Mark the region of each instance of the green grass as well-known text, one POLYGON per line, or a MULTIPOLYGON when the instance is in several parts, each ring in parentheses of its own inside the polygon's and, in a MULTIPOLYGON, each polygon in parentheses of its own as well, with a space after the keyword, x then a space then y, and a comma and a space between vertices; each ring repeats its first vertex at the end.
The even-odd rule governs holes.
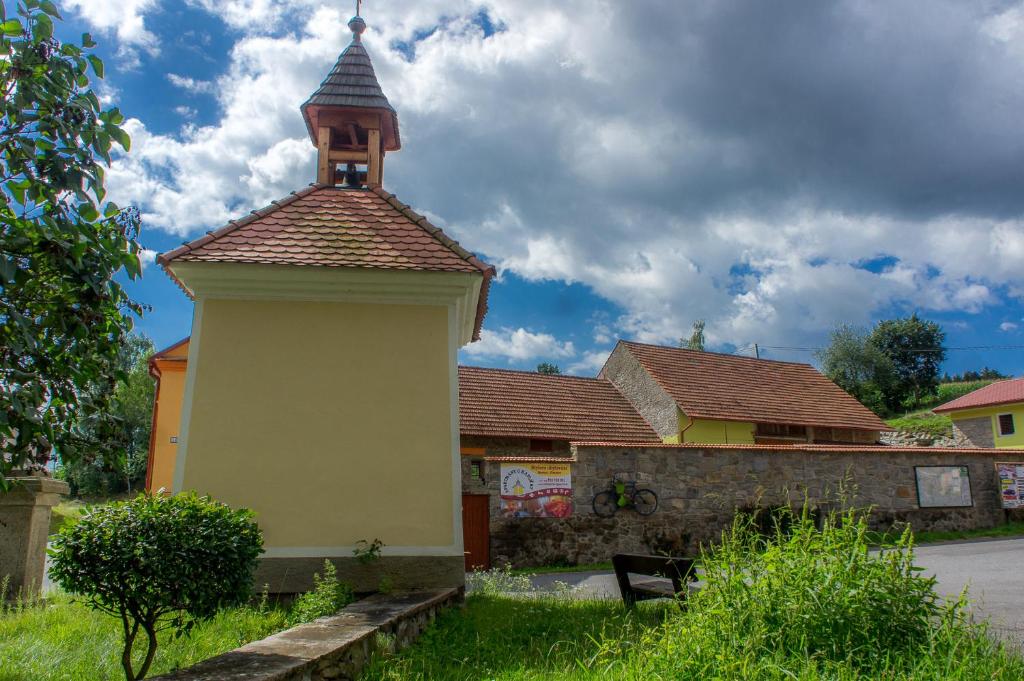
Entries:
POLYGON ((929 411, 919 411, 896 418, 885 420, 888 425, 901 431, 919 433, 935 437, 952 436, 952 421, 947 415, 935 414, 929 411))
POLYGON ((948 416, 934 413, 931 409, 993 383, 992 379, 975 381, 939 384, 936 394, 921 401, 914 410, 903 415, 887 419, 886 423, 892 427, 905 432, 919 433, 934 437, 952 436, 952 421, 948 416))
POLYGON ((49 532, 52 535, 57 533, 60 529, 66 525, 74 524, 84 511, 89 505, 86 501, 75 499, 63 501, 52 509, 49 532))
MULTIPOLYGON (((125 679, 120 663, 121 647, 121 625, 118 619, 93 610, 63 594, 57 594, 44 605, 27 606, 0 614, 0 681, 115 681, 125 679)), ((188 666, 271 634, 285 627, 287 614, 285 610, 272 607, 251 606, 226 610, 210 621, 197 626, 188 636, 174 639, 166 632, 162 636, 150 677, 188 666)))
MULTIPOLYGON (((919 545, 959 540, 983 538, 999 538, 1024 536, 1024 521, 1016 521, 998 525, 992 528, 986 528, 956 531, 922 531, 914 533, 914 542, 919 545)), ((898 537, 890 534, 870 533, 871 544, 887 546, 892 545, 898 537)))
POLYGON ((516 575, 553 574, 598 571, 607 571, 612 570, 612 566, 611 562, 603 562, 599 563, 595 563, 575 565, 557 565, 523 568, 513 568, 510 573, 516 575))
POLYGON ((414 646, 395 657, 379 658, 365 671, 362 680, 447 679, 521 681, 539 679, 598 679, 590 671, 594 659, 602 652, 604 640, 638 641, 643 631, 659 626, 676 607, 672 604, 644 603, 630 614, 616 601, 577 600, 563 597, 541 596, 526 598, 489 595, 470 595, 464 609, 445 612, 414 646))
MULTIPOLYGON (((682 611, 673 604, 644 603, 630 614, 616 601, 580 601, 571 595, 503 594, 488 589, 469 595, 465 609, 446 612, 413 646, 400 653, 377 657, 361 678, 365 681, 442 680, 534 681, 560 679, 572 681, 702 679, 766 681, 866 681, 878 679, 889 681, 1018 681, 1024 677, 1024 658, 991 639, 985 626, 973 623, 963 602, 944 603, 935 595, 935 580, 924 576, 914 567, 910 534, 900 538, 892 549, 871 553, 865 517, 854 512, 830 516, 820 531, 808 515, 797 519, 791 533, 762 538, 750 522, 740 519, 718 548, 702 557, 705 585, 682 611)), ((478 576, 483 586, 509 584, 508 572, 497 572, 492 580, 478 576)))

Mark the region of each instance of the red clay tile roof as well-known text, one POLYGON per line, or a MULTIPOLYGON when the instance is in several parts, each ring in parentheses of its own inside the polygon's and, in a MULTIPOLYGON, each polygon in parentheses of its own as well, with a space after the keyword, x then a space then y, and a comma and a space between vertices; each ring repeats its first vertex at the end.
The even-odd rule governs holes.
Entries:
POLYGON ((170 353, 190 341, 190 336, 188 336, 159 351, 150 356, 150 361, 165 358, 170 353))
POLYGON ((495 269, 466 250, 423 217, 382 189, 351 189, 320 185, 311 186, 164 254, 157 259, 171 277, 178 281, 169 267, 170 263, 194 261, 286 265, 341 267, 479 273, 483 276, 474 339, 478 338, 486 306, 489 284, 495 269))
POLYGON ((714 419, 762 423, 778 423, 867 430, 891 430, 881 419, 808 364, 793 363, 620 341, 687 415, 693 418, 714 419))
POLYGON ((459 383, 460 430, 462 434, 566 440, 575 439, 603 439, 654 442, 660 441, 656 433, 611 383, 603 379, 550 375, 527 372, 459 366, 459 383))
POLYGON ((878 454, 909 453, 928 455, 934 454, 979 455, 992 456, 998 451, 992 448, 926 447, 875 445, 799 444, 725 444, 693 443, 657 443, 610 441, 571 441, 570 445, 575 450, 582 448, 648 448, 690 450, 728 450, 762 452, 768 451, 779 452, 836 453, 874 453, 878 454))
POLYGON ((1020 402, 1024 402, 1024 378, 998 381, 969 393, 933 409, 934 412, 940 413, 1020 402))

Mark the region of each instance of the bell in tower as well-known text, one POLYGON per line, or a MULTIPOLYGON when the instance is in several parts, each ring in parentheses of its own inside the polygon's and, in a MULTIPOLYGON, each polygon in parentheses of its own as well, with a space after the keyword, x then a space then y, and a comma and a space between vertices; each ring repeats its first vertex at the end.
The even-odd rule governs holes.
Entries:
POLYGON ((388 101, 378 82, 370 59, 361 42, 361 36, 367 27, 365 22, 358 14, 347 23, 353 34, 353 40, 340 56, 331 72, 301 108, 311 138, 318 151, 317 184, 376 187, 382 184, 384 152, 398 150, 401 146, 397 113, 388 101))

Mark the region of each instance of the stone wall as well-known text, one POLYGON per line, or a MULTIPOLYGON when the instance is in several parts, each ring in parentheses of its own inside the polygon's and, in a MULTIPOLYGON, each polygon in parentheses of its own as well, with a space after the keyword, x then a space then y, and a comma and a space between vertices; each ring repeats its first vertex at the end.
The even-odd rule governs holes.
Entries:
POLYGON ((991 417, 987 416, 980 417, 959 419, 953 420, 953 426, 954 432, 968 442, 970 446, 989 448, 995 447, 992 423, 991 417))
POLYGON ((393 594, 379 594, 351 604, 336 615, 300 625, 171 674, 155 677, 152 681, 348 681, 358 679, 362 670, 375 654, 402 649, 414 641, 441 611, 461 601, 462 590, 446 589, 393 594))
POLYGON ((876 448, 849 451, 754 448, 725 448, 692 446, 614 447, 578 447, 572 471, 575 512, 569 519, 500 517, 498 496, 499 462, 486 462, 483 478, 466 488, 465 492, 491 494, 491 564, 525 566, 603 562, 619 552, 660 552, 693 554, 701 543, 714 542, 730 524, 736 509, 801 504, 804 499, 823 509, 845 506, 874 507, 870 523, 878 530, 910 523, 917 530, 955 530, 990 527, 1004 521, 994 470, 996 451, 876 448), (921 465, 967 465, 970 473, 973 504, 972 508, 924 509, 918 507, 914 467, 921 465), (638 481, 638 485, 656 491, 660 506, 652 516, 642 517, 632 510, 619 511, 613 518, 599 518, 592 510, 592 497, 607 486, 615 474, 638 481))
POLYGON ((883 432, 880 437, 880 441, 886 445, 900 447, 924 447, 947 448, 970 448, 977 447, 961 432, 954 428, 952 435, 942 436, 937 437, 927 433, 919 432, 901 431, 883 432))
POLYGON ((325 560, 329 560, 335 566, 339 580, 348 584, 358 593, 375 592, 383 581, 390 582, 392 589, 437 589, 454 586, 460 589, 464 582, 464 557, 460 555, 408 555, 385 555, 367 564, 350 554, 330 557, 261 557, 254 579, 256 589, 266 589, 273 594, 292 594, 308 592, 314 588, 313 574, 323 572, 325 560))

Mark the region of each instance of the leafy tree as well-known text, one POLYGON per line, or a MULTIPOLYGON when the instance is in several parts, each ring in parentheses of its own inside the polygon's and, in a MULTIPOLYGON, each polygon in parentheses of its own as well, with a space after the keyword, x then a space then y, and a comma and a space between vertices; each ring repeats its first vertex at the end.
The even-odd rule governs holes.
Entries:
POLYGON ((886 354, 892 362, 896 375, 896 381, 889 395, 890 408, 898 409, 901 404, 917 404, 924 396, 934 394, 938 384, 939 368, 947 355, 944 348, 945 334, 938 323, 921 320, 916 313, 907 318, 884 320, 876 324, 869 337, 870 343, 886 354))
POLYGON ((689 339, 685 339, 681 338, 679 342, 679 346, 686 349, 702 351, 705 349, 705 333, 704 335, 705 324, 705 320, 698 320, 694 322, 691 335, 689 339))
POLYGON ((972 370, 966 371, 961 374, 950 375, 946 372, 941 379, 941 383, 949 383, 972 382, 986 380, 1000 380, 1010 378, 1010 376, 1006 375, 999 371, 986 366, 979 371, 972 370))
POLYGON ((103 109, 90 86, 90 76, 103 77, 103 62, 89 50, 95 45, 88 33, 79 45, 61 43, 52 36, 60 13, 49 0, 21 0, 16 17, 7 17, 5 5, 0 5, 0 84, 4 97, 0 139, 0 295, 0 437, 5 453, 0 459, 0 489, 11 470, 43 461, 54 446, 70 461, 85 449, 74 427, 86 412, 103 413, 105 390, 92 402, 81 397, 88 386, 104 380, 114 384, 118 354, 131 325, 129 312, 142 313, 113 278, 120 272, 132 279, 140 274, 137 210, 123 210, 105 201, 104 171, 115 143, 127 151, 131 142, 120 126, 125 117, 115 108, 103 109))
POLYGON ((561 375, 561 368, 555 364, 546 362, 539 363, 536 369, 537 373, 548 375, 561 375))
POLYGON ((83 596, 91 607, 121 618, 124 640, 121 663, 128 681, 146 677, 158 646, 157 633, 168 628, 178 635, 187 634, 196 623, 212 618, 219 610, 246 602, 252 594, 253 573, 262 549, 262 536, 250 510, 237 510, 193 493, 170 496, 140 495, 129 501, 112 503, 89 510, 75 524, 64 527, 53 542, 51 576, 66 591, 83 596), (136 671, 131 653, 141 632, 147 639, 146 654, 136 671))
POLYGON ((831 332, 829 345, 817 354, 823 373, 831 380, 876 413, 885 413, 889 408, 889 397, 896 382, 896 373, 892 362, 882 350, 870 342, 868 331, 848 325, 840 325, 831 332))
MULTIPOLYGON (((108 455, 100 459, 63 461, 64 475, 74 494, 95 495, 130 491, 145 479, 154 397, 154 383, 149 374, 148 360, 154 351, 153 343, 145 336, 132 334, 121 350, 118 366, 123 375, 105 399, 109 406, 102 418, 94 413, 86 416, 80 426, 82 435, 96 451, 104 452, 108 455)), ((109 387, 104 382, 95 388, 102 391, 109 387)))

